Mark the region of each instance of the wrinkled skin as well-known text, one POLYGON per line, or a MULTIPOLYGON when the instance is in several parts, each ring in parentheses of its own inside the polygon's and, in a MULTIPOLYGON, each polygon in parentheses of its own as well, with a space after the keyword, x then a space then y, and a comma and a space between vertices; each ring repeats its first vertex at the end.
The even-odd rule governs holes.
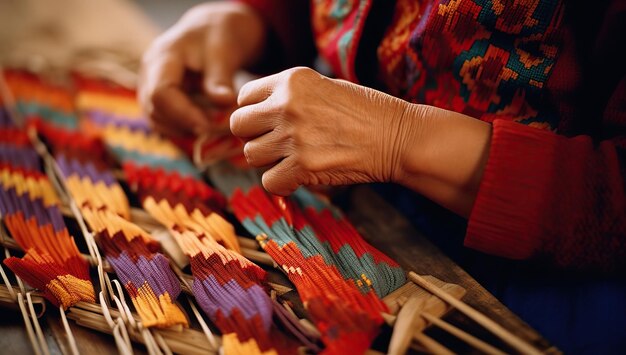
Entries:
POLYGON ((341 185, 372 182, 395 182, 411 188, 447 208, 467 217, 471 211, 487 159, 491 128, 488 124, 461 114, 429 106, 412 104, 376 90, 341 80, 328 78, 308 68, 294 68, 247 83, 237 94, 233 86, 233 76, 238 70, 259 61, 264 48, 266 28, 260 16, 244 5, 229 2, 203 4, 191 9, 170 29, 157 39, 144 56, 140 82, 139 99, 155 128, 167 134, 230 134, 227 127, 220 127, 216 120, 230 113, 230 131, 245 141, 244 153, 250 165, 267 169, 263 175, 263 185, 268 191, 280 195, 288 195, 301 185, 341 185), (199 72, 202 79, 200 96, 210 108, 199 106, 185 83, 186 72, 199 72))
POLYGON ((216 129, 215 120, 235 108, 237 95, 233 85, 233 77, 237 71, 256 60, 263 48, 266 30, 259 16, 254 11, 243 5, 229 2, 215 2, 196 6, 187 11, 177 23, 156 39, 143 57, 140 77, 138 98, 144 110, 157 130, 170 135, 194 134, 203 134, 216 129), (190 72, 201 73, 201 98, 209 107, 202 107, 192 99, 184 81, 190 72))
POLYGON ((397 154, 402 148, 404 136, 400 130, 404 108, 402 101, 386 94, 344 81, 327 78, 308 68, 293 68, 284 72, 248 83, 241 89, 238 99, 240 107, 231 117, 230 125, 232 133, 248 142, 244 145, 244 153, 249 164, 256 167, 273 166, 263 174, 263 184, 268 191, 281 195, 288 195, 300 185, 340 185, 378 181, 391 181, 400 158, 397 154))
POLYGON ((249 164, 256 167, 269 167, 262 179, 264 187, 273 194, 288 195, 301 185, 341 185, 374 182, 396 182, 412 188, 462 214, 468 214, 473 203, 486 157, 490 131, 490 125, 461 114, 429 106, 412 104, 376 90, 341 80, 327 78, 308 68, 293 68, 283 72, 247 83, 240 91, 238 101, 240 108, 231 115, 230 127, 233 134, 245 140, 244 152, 249 164))

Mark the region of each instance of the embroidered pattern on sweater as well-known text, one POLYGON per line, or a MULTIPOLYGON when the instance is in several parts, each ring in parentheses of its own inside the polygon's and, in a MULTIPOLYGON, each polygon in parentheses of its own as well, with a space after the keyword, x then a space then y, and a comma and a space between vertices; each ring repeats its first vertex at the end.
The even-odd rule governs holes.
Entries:
MULTIPOLYGON (((497 118, 504 118, 540 128, 555 129, 558 125, 558 117, 555 110, 547 104, 544 89, 556 60, 562 40, 561 24, 563 15, 563 1, 555 0, 473 1, 463 0, 419 1, 399 0, 395 4, 394 16, 377 51, 379 63, 379 75, 388 92, 412 102, 427 104, 459 112, 489 122, 497 118)), ((372 1, 322 1, 314 1, 313 22, 318 49, 339 77, 355 81, 356 51, 359 41, 369 38, 360 38, 372 1)))

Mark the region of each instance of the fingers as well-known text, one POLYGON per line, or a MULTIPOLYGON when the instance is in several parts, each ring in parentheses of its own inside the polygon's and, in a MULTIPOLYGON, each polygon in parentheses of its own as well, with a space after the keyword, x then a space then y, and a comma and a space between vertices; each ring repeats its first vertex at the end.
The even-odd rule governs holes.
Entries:
POLYGON ((204 53, 204 80, 203 84, 205 92, 211 102, 219 106, 225 107, 234 106, 237 98, 234 87, 233 80, 236 71, 241 66, 240 59, 236 58, 236 50, 232 40, 232 35, 222 26, 218 26, 212 30, 208 36, 207 44, 204 53))
POLYGON ((145 60, 142 69, 142 81, 139 99, 144 109, 153 121, 160 124, 161 128, 169 126, 175 126, 177 131, 195 132, 204 130, 208 127, 208 123, 202 112, 180 88, 185 68, 180 59, 175 56, 163 55, 157 59, 145 60))
POLYGON ((238 105, 241 107, 261 102, 271 96, 278 82, 280 73, 255 80, 249 82, 241 87, 237 100, 238 105))
POLYGON ((282 196, 288 196, 300 186, 300 170, 293 157, 289 156, 264 173, 262 177, 262 185, 268 192, 282 196))
POLYGON ((245 140, 260 136, 275 129, 276 121, 275 123, 276 116, 271 113, 271 109, 267 103, 263 102, 255 105, 246 106, 238 109, 231 114, 230 119, 230 127, 232 134, 245 140))
POLYGON ((159 114, 153 117, 155 121, 160 119, 160 122, 168 126, 176 126, 177 130, 191 132, 199 134, 209 129, 210 125, 207 119, 202 112, 189 98, 179 87, 169 86, 156 91, 153 95, 152 102, 155 110, 159 114))
POLYGON ((180 137, 184 136, 189 135, 189 132, 178 125, 174 122, 162 118, 158 116, 151 117, 150 123, 153 130, 167 136, 174 137, 180 137))
POLYGON ((272 131, 246 143, 243 150, 248 164, 254 167, 262 167, 271 165, 286 157, 290 149, 288 141, 277 131, 272 131))

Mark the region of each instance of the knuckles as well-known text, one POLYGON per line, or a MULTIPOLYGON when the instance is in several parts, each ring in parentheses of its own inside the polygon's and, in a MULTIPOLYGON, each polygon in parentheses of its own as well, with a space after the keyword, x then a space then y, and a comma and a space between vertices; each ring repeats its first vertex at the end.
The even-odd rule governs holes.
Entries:
POLYGON ((305 152, 300 153, 295 158, 297 165, 301 167, 302 170, 311 173, 315 173, 323 170, 321 163, 322 158, 318 156, 310 156, 312 155, 305 152))
POLYGON ((321 77, 317 72, 307 67, 293 67, 295 68, 288 69, 282 72, 281 77, 281 81, 288 91, 292 91, 297 93, 303 90, 309 90, 314 89, 315 81, 321 77))
POLYGON ((243 150, 244 156, 248 164, 256 167, 254 158, 254 148, 251 142, 248 142, 244 145, 243 150))
POLYGON ((309 104, 310 99, 308 93, 312 90, 316 89, 316 81, 321 77, 318 73, 311 69, 306 67, 297 67, 286 70, 281 73, 279 88, 272 94, 272 103, 275 108, 285 118, 290 119, 297 119, 303 115, 302 108, 309 104))
POLYGON ((242 136, 244 125, 245 127, 245 118, 241 111, 243 110, 239 109, 238 109, 231 114, 230 119, 230 129, 233 135, 240 137, 242 136))

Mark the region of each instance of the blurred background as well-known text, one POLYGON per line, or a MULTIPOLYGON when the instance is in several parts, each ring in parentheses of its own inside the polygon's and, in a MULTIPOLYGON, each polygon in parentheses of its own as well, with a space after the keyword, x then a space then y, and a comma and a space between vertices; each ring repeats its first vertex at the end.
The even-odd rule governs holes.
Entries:
POLYGON ((126 1, 134 2, 153 20, 158 27, 163 30, 173 25, 184 12, 189 8, 195 5, 207 1, 195 0, 174 0, 176 1, 168 0, 138 0, 132 1, 128 0, 126 1))
POLYGON ((203 1, 193 0, 105 0, 1 0, 0 5, 0 64, 5 66, 22 67, 38 72, 47 71, 65 71, 69 69, 111 77, 122 83, 133 85, 141 56, 143 52, 155 36, 175 23, 178 18, 189 8, 203 1))

